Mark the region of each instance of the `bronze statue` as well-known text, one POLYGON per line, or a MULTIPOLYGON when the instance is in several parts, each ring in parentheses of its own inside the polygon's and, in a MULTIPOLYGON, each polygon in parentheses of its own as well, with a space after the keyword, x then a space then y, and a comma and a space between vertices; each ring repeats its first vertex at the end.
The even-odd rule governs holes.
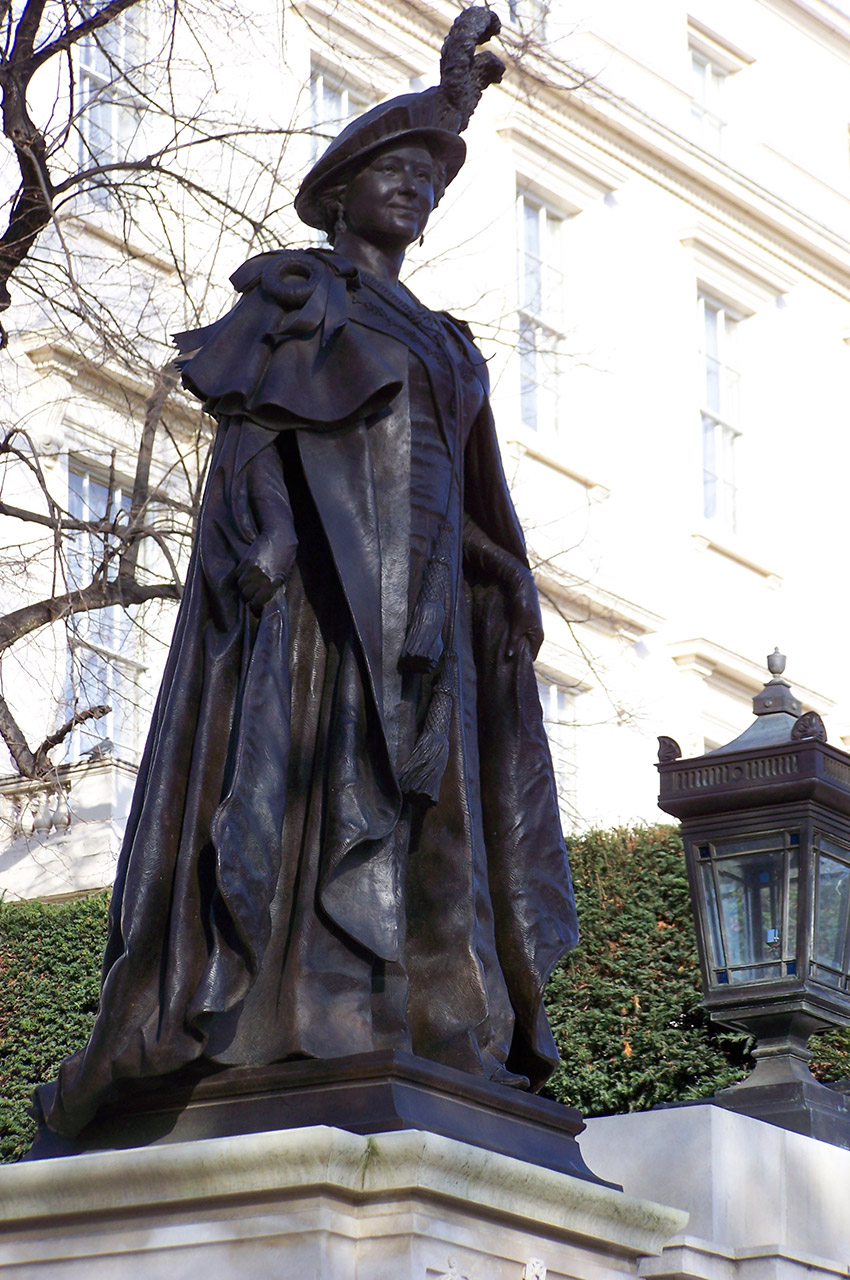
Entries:
POLYGON ((484 86, 501 76, 501 62, 474 48, 499 29, 493 13, 474 8, 461 15, 444 45, 440 87, 382 104, 347 127, 308 173, 294 205, 306 224, 326 231, 332 248, 266 253, 247 262, 232 278, 241 299, 222 321, 178 337, 184 381, 217 419, 218 428, 185 592, 132 806, 112 900, 100 1012, 89 1045, 66 1062, 41 1097, 47 1123, 59 1133, 77 1133, 124 1081, 169 1074, 189 1064, 254 1065, 396 1048, 503 1083, 537 1089, 558 1062, 541 999, 553 963, 577 940, 574 904, 532 661, 543 638, 537 594, 501 466, 489 408, 486 365, 463 322, 425 308, 397 279, 404 255, 465 158, 462 131, 484 86))

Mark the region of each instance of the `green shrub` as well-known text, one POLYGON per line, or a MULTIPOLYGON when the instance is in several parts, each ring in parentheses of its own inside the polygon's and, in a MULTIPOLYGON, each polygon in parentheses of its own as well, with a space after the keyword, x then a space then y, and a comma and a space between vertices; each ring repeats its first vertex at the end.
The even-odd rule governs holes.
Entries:
POLYGON ((35 1120, 29 1115, 30 1097, 36 1085, 53 1078, 60 1062, 87 1041, 98 1005, 101 962, 105 943, 108 896, 103 893, 59 904, 0 902, 0 1160, 17 1159, 27 1150, 35 1134, 35 1120))

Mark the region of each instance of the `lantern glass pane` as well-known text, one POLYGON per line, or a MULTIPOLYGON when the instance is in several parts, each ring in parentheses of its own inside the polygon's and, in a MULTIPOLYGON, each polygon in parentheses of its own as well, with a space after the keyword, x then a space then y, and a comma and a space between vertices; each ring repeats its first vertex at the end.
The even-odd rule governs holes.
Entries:
POLYGON ((752 852, 746 857, 720 857, 716 864, 722 921, 731 981, 751 981, 781 976, 781 963, 784 919, 783 902, 785 885, 784 850, 774 848, 770 851, 752 852))
MULTIPOLYGON (((820 852, 817 859, 817 879, 813 959, 818 968, 817 976, 835 986, 843 970, 848 922, 850 918, 850 865, 820 852), (829 971, 834 971, 836 982, 830 981, 829 971)), ((818 842, 821 848, 830 843, 822 838, 818 842)), ((835 849, 846 857, 846 851, 835 849)))
POLYGON ((800 832, 782 830, 748 835, 694 847, 699 859, 695 860, 702 889, 701 924, 711 985, 758 982, 792 977, 796 974, 799 894, 800 832))
MULTIPOLYGON (((782 955, 789 963, 788 972, 792 973, 796 972, 796 968, 790 968, 790 962, 796 961, 798 918, 799 884, 799 850, 797 846, 789 851, 788 884, 786 910, 786 921, 782 941, 782 955)), ((794 842, 794 833, 790 841, 794 842)))
POLYGON ((775 831, 765 834, 759 834, 716 842, 715 849, 718 858, 736 854, 744 854, 751 855, 762 851, 771 852, 779 850, 784 846, 784 833, 775 831))
MULTIPOLYGON (((714 869, 711 863, 700 861, 699 868, 703 884, 704 899, 706 904, 706 919, 707 923, 706 938, 709 950, 709 965, 716 972, 725 968, 726 962, 720 927, 719 912, 715 888, 714 869)), ((728 978, 722 979, 716 976, 717 981, 728 981, 728 978)))

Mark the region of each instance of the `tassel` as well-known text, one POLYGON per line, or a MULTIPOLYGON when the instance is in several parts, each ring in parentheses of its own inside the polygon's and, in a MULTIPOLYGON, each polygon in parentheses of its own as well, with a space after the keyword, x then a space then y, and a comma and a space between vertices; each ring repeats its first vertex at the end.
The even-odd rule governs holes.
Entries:
POLYGON ((399 670, 423 673, 431 672, 435 669, 443 651, 442 633, 446 616, 445 603, 449 582, 452 526, 444 521, 440 526, 435 547, 426 567, 417 601, 413 611, 399 662, 399 670))
POLYGON ((399 784, 404 794, 437 803, 450 751, 449 735, 454 701, 454 686, 456 678, 456 655, 447 653, 439 678, 434 687, 423 727, 409 760, 399 774, 399 784))
POLYGON ((400 670, 425 673, 435 670, 443 649, 442 632, 445 620, 445 609, 443 603, 437 600, 424 600, 420 597, 414 610, 399 663, 400 670))

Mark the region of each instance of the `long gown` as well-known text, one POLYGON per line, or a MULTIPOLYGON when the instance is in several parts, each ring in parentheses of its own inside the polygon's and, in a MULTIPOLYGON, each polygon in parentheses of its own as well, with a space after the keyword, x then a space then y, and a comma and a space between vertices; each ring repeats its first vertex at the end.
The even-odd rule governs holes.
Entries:
POLYGON ((113 896, 100 1011, 90 1043, 61 1067, 58 1085, 41 1092, 47 1123, 62 1133, 78 1132, 125 1080, 167 1074, 188 1064, 257 1065, 303 1056, 329 1058, 393 1046, 496 1080, 517 1072, 539 1088, 558 1060, 541 1001, 548 974, 578 935, 569 872, 530 653, 525 645, 507 657, 509 593, 486 555, 525 566, 525 549, 501 469, 487 400, 486 367, 463 327, 326 253, 281 253, 255 258, 233 277, 243 299, 222 322, 179 338, 186 382, 220 421, 192 561, 123 846, 113 896), (293 573, 259 617, 241 601, 233 576, 257 535, 273 525, 298 541, 293 573), (402 656, 434 557, 446 567, 440 659, 432 673, 406 669, 402 656), (447 757, 434 804, 403 791, 400 780, 440 697, 449 708, 447 757), (472 531, 485 554, 464 559, 464 538, 472 531))

